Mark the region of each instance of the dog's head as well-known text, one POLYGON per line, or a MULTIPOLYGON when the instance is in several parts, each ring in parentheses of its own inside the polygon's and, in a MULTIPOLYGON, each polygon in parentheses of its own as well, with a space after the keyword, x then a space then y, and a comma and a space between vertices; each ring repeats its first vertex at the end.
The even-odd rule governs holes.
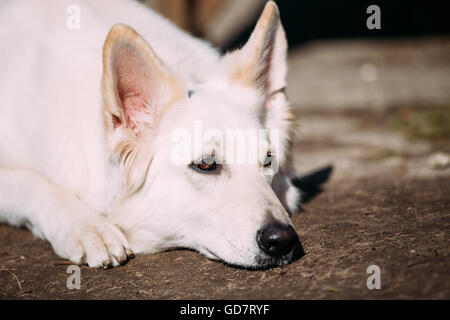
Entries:
POLYGON ((269 1, 250 39, 244 47, 224 56, 209 78, 194 84, 177 76, 177 70, 170 69, 135 31, 125 25, 116 25, 111 29, 104 46, 104 73, 103 78, 104 118, 111 159, 120 168, 127 193, 117 218, 135 252, 152 252, 177 247, 183 247, 197 250, 210 258, 245 267, 262 267, 290 262, 302 254, 302 248, 286 210, 272 189, 274 176, 281 172, 289 159, 288 148, 293 118, 284 95, 287 45, 276 5, 269 1))

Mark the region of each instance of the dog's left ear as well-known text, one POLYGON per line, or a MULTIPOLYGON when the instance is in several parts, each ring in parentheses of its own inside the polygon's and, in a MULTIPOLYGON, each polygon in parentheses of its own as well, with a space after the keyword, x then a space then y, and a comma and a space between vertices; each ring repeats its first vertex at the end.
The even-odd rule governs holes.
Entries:
POLYGON ((287 42, 277 6, 274 1, 268 1, 250 38, 243 48, 230 53, 223 58, 223 66, 232 82, 242 86, 256 88, 263 98, 263 106, 259 112, 262 123, 267 129, 277 129, 279 133, 278 142, 278 159, 281 166, 285 167, 290 159, 290 144, 295 134, 295 117, 291 110, 285 94, 287 71, 287 42))
POLYGON ((282 89, 286 86, 287 66, 286 61, 287 47, 287 43, 284 30, 281 23, 277 6, 273 1, 268 1, 258 21, 256 26, 247 43, 239 50, 231 53, 232 58, 231 73, 232 80, 245 85, 256 86, 265 95, 269 95, 277 91, 282 89))

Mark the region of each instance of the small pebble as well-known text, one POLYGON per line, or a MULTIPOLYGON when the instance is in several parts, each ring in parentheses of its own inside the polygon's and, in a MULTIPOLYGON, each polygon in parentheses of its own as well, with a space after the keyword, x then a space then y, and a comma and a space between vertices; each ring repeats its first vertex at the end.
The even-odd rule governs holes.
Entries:
POLYGON ((438 170, 442 170, 447 168, 450 164, 450 159, 449 155, 446 154, 441 152, 439 152, 432 154, 429 158, 429 163, 432 168, 438 170))

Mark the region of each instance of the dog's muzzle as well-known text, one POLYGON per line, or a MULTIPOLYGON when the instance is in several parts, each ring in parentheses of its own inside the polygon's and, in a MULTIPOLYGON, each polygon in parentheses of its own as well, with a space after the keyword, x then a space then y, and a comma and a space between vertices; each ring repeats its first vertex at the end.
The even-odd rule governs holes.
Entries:
POLYGON ((300 258, 305 254, 297 234, 292 226, 278 223, 268 225, 257 232, 257 243, 262 250, 268 257, 264 258, 262 257, 258 257, 258 263, 262 265, 281 265, 289 263, 300 258))

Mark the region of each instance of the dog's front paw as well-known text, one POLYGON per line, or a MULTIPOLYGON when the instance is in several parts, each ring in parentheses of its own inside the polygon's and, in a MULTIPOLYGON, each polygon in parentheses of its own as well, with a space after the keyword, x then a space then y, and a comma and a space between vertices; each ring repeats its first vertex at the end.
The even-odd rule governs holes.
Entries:
POLYGON ((129 258, 135 257, 129 246, 128 242, 123 234, 117 227, 101 217, 94 217, 96 218, 87 220, 73 226, 68 237, 64 241, 64 250, 55 250, 62 256, 77 264, 86 264, 90 267, 95 268, 108 268, 118 266, 127 262, 129 258))

